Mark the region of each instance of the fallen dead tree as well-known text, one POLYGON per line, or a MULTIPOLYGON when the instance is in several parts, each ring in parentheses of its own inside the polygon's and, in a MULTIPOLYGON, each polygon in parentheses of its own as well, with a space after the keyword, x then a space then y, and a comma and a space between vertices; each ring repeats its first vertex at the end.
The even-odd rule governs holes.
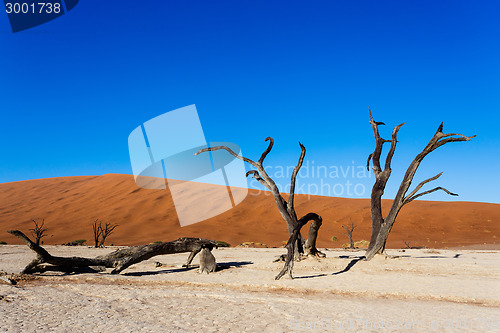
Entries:
POLYGON ((30 274, 49 271, 56 271, 69 273, 73 272, 78 273, 92 273, 104 271, 107 268, 113 268, 110 274, 118 274, 132 265, 159 255, 190 252, 187 262, 184 266, 189 266, 195 256, 204 248, 211 250, 218 245, 216 241, 198 238, 189 238, 183 237, 171 242, 156 243, 131 247, 120 249, 105 255, 93 258, 75 257, 62 257, 52 256, 43 248, 32 241, 24 234, 20 231, 16 230, 8 230, 9 233, 23 240, 29 248, 37 254, 37 258, 27 265, 22 272, 22 274, 30 274))

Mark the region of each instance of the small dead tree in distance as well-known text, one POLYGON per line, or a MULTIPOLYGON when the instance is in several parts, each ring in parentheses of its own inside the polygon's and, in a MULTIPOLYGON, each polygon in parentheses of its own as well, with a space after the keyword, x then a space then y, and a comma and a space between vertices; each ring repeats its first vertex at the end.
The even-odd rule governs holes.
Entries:
POLYGON ((41 223, 33 219, 32 218, 32 222, 35 224, 34 228, 30 229, 29 229, 35 239, 35 243, 40 246, 40 242, 42 238, 47 236, 45 232, 49 229, 44 227, 44 219, 42 219, 41 223))
POLYGON ((104 243, 106 239, 114 230, 118 225, 113 225, 110 223, 106 222, 103 228, 101 224, 100 223, 101 235, 101 240, 99 246, 100 247, 104 247, 104 243))
POLYGON ((355 248, 353 240, 352 234, 354 230, 357 226, 355 225, 354 224, 352 220, 350 220, 350 226, 343 225, 343 228, 347 231, 343 234, 345 235, 349 238, 350 244, 350 249, 354 249, 355 248))
POLYGON ((441 123, 437 130, 427 145, 415 158, 410 164, 405 174, 395 198, 390 209, 385 218, 382 216, 381 198, 384 192, 386 184, 391 174, 391 163, 396 148, 398 131, 405 123, 400 124, 393 129, 391 140, 386 140, 380 137, 378 125, 386 125, 382 122, 374 122, 371 110, 369 108, 370 116, 370 122, 375 136, 376 144, 374 152, 368 156, 367 167, 369 171, 370 160, 372 161, 373 169, 376 179, 375 183, 372 189, 371 198, 372 233, 369 246, 365 255, 366 260, 370 260, 376 254, 382 253, 384 251, 387 239, 399 212, 402 207, 417 198, 436 191, 441 190, 450 195, 457 195, 442 187, 438 187, 419 193, 418 192, 425 184, 438 178, 443 174, 440 173, 435 176, 425 180, 418 184, 415 189, 406 195, 415 174, 424 157, 436 149, 448 143, 453 142, 469 141, 476 136, 467 137, 465 135, 452 133, 446 134, 443 133, 443 123, 441 123), (382 149, 384 143, 391 143, 391 147, 386 157, 384 169, 382 171, 380 160, 382 149))
POLYGON ((118 225, 113 225, 110 223, 106 222, 103 228, 102 222, 97 219, 96 219, 92 225, 93 231, 94 242, 94 246, 97 248, 99 247, 103 247, 106 239, 114 230, 118 225))
POLYGON ((289 200, 284 199, 275 183, 267 173, 263 166, 264 160, 271 150, 273 146, 274 142, 273 138, 268 137, 264 140, 269 142, 268 148, 262 153, 260 158, 257 162, 237 154, 227 146, 219 146, 201 149, 195 155, 205 152, 223 149, 227 151, 232 155, 237 158, 252 165, 257 170, 251 170, 246 173, 247 178, 250 175, 266 188, 271 191, 279 211, 281 215, 286 222, 288 227, 289 239, 286 246, 287 250, 287 258, 284 266, 282 270, 275 278, 280 279, 287 271, 292 279, 293 260, 302 253, 307 255, 320 256, 324 257, 325 255, 316 249, 316 244, 317 234, 322 222, 322 218, 318 215, 314 213, 309 213, 298 220, 294 206, 294 196, 296 177, 302 165, 306 150, 304 146, 299 142, 301 149, 301 153, 297 164, 294 169, 291 178, 289 200), (312 221, 309 231, 308 239, 304 240, 300 233, 301 228, 309 221, 312 221))

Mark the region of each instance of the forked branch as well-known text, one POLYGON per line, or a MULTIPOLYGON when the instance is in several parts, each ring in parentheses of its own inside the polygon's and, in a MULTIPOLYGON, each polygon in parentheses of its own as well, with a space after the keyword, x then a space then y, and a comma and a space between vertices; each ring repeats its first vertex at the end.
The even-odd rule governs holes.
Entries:
POLYGON ((441 172, 435 176, 425 180, 420 183, 410 194, 405 197, 403 201, 403 205, 404 205, 416 199, 417 198, 430 193, 434 192, 438 190, 442 190, 448 194, 454 196, 458 196, 458 194, 453 193, 444 188, 440 187, 437 187, 431 190, 423 192, 419 194, 416 193, 426 184, 439 178, 443 173, 441 172))
POLYGON ((392 137, 390 141, 391 143, 391 147, 387 155, 384 170, 391 170, 391 164, 394 153, 396 148, 397 140, 397 135, 399 130, 404 124, 405 123, 401 123, 393 129, 392 137))
POLYGON ((268 189, 271 190, 271 188, 269 184, 262 178, 257 170, 251 170, 246 173, 246 177, 250 176, 248 175, 253 175, 252 178, 256 179, 258 182, 268 189))
POLYGON ((33 227, 35 228, 29 229, 35 239, 35 243, 39 246, 42 238, 47 236, 46 233, 48 229, 49 228, 44 227, 44 219, 42 219, 41 223, 33 219, 32 220, 35 226, 33 227))
POLYGON ((354 249, 355 248, 353 239, 352 234, 357 225, 354 225, 353 221, 351 219, 350 222, 350 226, 342 225, 346 232, 343 234, 345 235, 349 238, 350 244, 350 249, 354 249))
POLYGON ((426 191, 423 192, 408 198, 403 202, 403 205, 408 203, 416 199, 417 198, 427 194, 429 194, 436 191, 441 190, 445 192, 450 195, 454 196, 458 196, 458 194, 451 192, 445 188, 441 187, 436 187, 436 188, 426 191))
POLYGON ((194 155, 199 155, 200 153, 212 151, 220 150, 222 149, 228 151, 230 154, 239 159, 250 164, 255 167, 258 168, 258 163, 257 163, 252 160, 242 156, 234 152, 233 150, 226 146, 216 146, 214 147, 210 147, 202 149, 195 153, 194 155))

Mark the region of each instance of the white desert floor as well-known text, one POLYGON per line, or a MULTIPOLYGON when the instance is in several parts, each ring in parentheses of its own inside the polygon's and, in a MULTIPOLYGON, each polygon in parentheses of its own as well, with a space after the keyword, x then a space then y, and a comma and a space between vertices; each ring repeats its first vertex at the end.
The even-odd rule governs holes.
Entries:
MULTIPOLYGON (((278 281, 273 280, 284 264, 271 262, 279 255, 285 253, 285 249, 222 248, 213 251, 218 263, 218 272, 200 275, 196 268, 180 268, 189 254, 181 254, 158 256, 133 266, 118 275, 110 275, 106 273, 63 275, 55 273, 45 273, 32 281, 22 282, 15 286, 0 283, 0 331, 15 332, 53 331, 58 332, 286 332, 292 331, 311 332, 500 332, 500 251, 476 250, 388 250, 388 254, 400 257, 394 258, 377 257, 370 261, 352 261, 364 253, 332 249, 324 251, 328 257, 320 260, 311 258, 295 264, 293 281, 287 275, 278 281), (161 267, 155 267, 155 262, 163 263, 161 267)), ((0 246, 0 272, 19 273, 35 256, 26 246, 0 246)), ((91 257, 109 252, 115 248, 98 249, 83 247, 46 246, 47 250, 54 255, 91 257)))

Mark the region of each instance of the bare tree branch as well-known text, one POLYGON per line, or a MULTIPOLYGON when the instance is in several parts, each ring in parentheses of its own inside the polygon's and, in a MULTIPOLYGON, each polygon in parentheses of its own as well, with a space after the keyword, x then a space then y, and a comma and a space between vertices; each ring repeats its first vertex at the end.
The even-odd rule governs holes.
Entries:
POLYGON ((436 191, 441 190, 445 192, 450 195, 454 196, 458 196, 458 194, 450 192, 450 191, 442 187, 436 187, 436 188, 420 193, 409 198, 405 200, 406 201, 402 204, 404 205, 416 199, 417 198, 422 196, 436 191))
POLYGON ((222 149, 228 151, 230 154, 239 159, 250 164, 255 167, 258 168, 258 163, 254 162, 254 161, 240 155, 236 154, 233 150, 226 146, 218 146, 214 147, 210 147, 202 149, 195 153, 194 155, 197 155, 204 152, 220 150, 222 149))
POLYGON ((274 144, 274 141, 272 137, 268 137, 264 140, 267 141, 265 142, 270 141, 268 147, 262 154, 258 162, 262 167, 262 165, 264 160, 268 154, 271 150, 274 144))
POLYGON ((404 204, 408 202, 407 200, 417 193, 426 183, 433 181, 439 178, 443 173, 443 171, 435 176, 425 180, 418 184, 414 190, 404 198, 403 203, 404 204))
MULTIPOLYGON (((476 137, 476 135, 469 137, 462 135, 459 137, 447 137, 449 138, 439 140, 432 148, 431 151, 433 151, 438 148, 448 143, 453 142, 459 142, 468 141, 475 137, 476 137)), ((458 135, 456 134, 451 134, 454 135, 458 135)), ((444 135, 447 136, 449 135, 444 135)))
POLYGON ((110 223, 106 222, 104 228, 102 227, 101 222, 99 226, 99 227, 101 231, 101 240, 99 246, 99 247, 103 247, 106 239, 113 231, 118 225, 113 225, 110 223))
POLYGON ((40 224, 35 220, 33 218, 32 221, 35 225, 35 227, 31 229, 29 229, 35 239, 35 243, 40 246, 40 242, 42 238, 47 236, 45 232, 49 229, 48 228, 44 228, 44 218, 40 224))
POLYGON ((372 153, 370 154, 369 155, 367 161, 366 168, 367 166, 367 171, 369 171, 369 166, 371 159, 373 155, 373 153, 372 153))
POLYGON ((303 163, 304 158, 306 153, 306 149, 299 141, 299 144, 301 148, 301 154, 299 158, 298 162, 292 173, 291 180, 290 192, 288 200, 287 209, 289 212, 294 211, 294 194, 296 182, 296 177, 303 163))
POLYGON ((353 249, 355 248, 353 240, 352 234, 354 230, 357 226, 353 224, 352 218, 350 221, 351 223, 349 227, 345 225, 341 226, 347 231, 343 234, 345 235, 349 238, 350 244, 350 248, 353 249))
POLYGON ((28 247, 36 253, 39 257, 44 258, 50 258, 51 256, 47 251, 40 246, 33 242, 23 233, 17 230, 8 230, 7 232, 19 238, 25 242, 28 247))
POLYGON ((397 140, 397 134, 399 130, 404 124, 405 123, 401 123, 393 129, 391 144, 391 147, 387 155, 385 164, 384 171, 392 169, 391 168, 391 164, 394 153, 396 148, 397 140))
POLYGON ((381 169, 380 162, 380 158, 382 151, 383 144, 385 141, 380 136, 378 128, 378 125, 383 124, 383 123, 374 122, 372 114, 370 107, 369 109, 370 115, 370 123, 372 127, 374 134, 376 142, 376 145, 375 150, 371 155, 373 166, 374 171, 376 175, 382 171, 381 169))
POLYGON ((252 178, 256 179, 258 182, 268 189, 271 190, 271 188, 269 184, 261 177, 258 171, 254 170, 251 170, 246 173, 246 177, 250 176, 248 175, 253 175, 252 178))
POLYGON ((466 136, 462 134, 456 133, 447 133, 449 134, 444 134, 440 137, 443 138, 453 136, 457 136, 461 137, 465 139, 470 139, 476 137, 476 135, 469 137, 466 136))
MULTIPOLYGON (((284 201, 286 205, 286 202, 280 193, 278 188, 275 183, 267 174, 261 163, 256 162, 248 158, 241 156, 237 154, 227 146, 218 146, 214 147, 205 148, 200 150, 193 155, 197 155, 204 152, 213 151, 222 149, 228 151, 232 155, 241 160, 250 164, 256 168, 260 178, 267 184, 267 186, 256 178, 260 183, 270 189, 274 196, 278 205, 283 204, 284 201)), ((274 141, 271 137, 267 137, 265 141, 270 141, 269 145, 265 152, 262 154, 261 159, 267 155, 266 151, 271 150, 274 141)), ((247 177, 249 174, 253 174, 255 179, 255 172, 250 172, 252 173, 247 173, 247 177)))

